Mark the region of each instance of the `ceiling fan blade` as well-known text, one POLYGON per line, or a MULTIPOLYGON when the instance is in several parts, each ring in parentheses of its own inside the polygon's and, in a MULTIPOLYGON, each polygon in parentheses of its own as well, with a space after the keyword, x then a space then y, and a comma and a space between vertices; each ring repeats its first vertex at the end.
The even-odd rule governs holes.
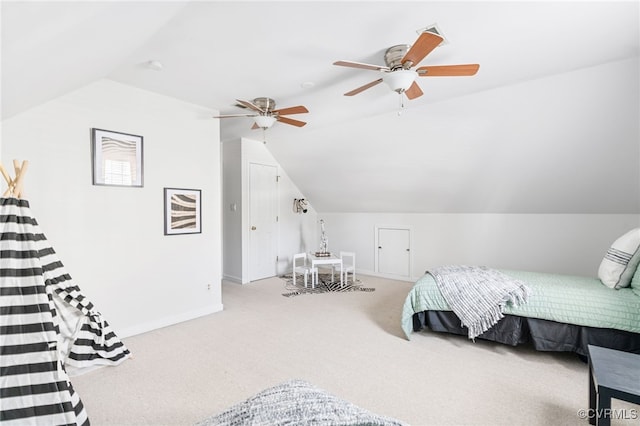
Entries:
POLYGON ((256 105, 248 101, 240 100, 241 99, 236 99, 236 101, 242 105, 246 106, 248 108, 261 113, 264 113, 265 111, 256 105))
POLYGON ((419 37, 416 41, 410 48, 401 61, 404 66, 406 62, 410 62, 409 67, 415 66, 419 63, 432 51, 444 40, 441 36, 431 32, 426 31, 421 33, 419 37))
POLYGON ((352 96, 360 93, 382 82, 383 80, 384 79, 380 78, 351 91, 344 94, 344 96, 352 96))
POLYGON ((390 71, 389 67, 384 66, 374 65, 369 64, 350 61, 344 61, 340 60, 342 61, 337 61, 333 63, 335 65, 355 68, 372 70, 381 71, 390 71))
POLYGON ((479 68, 479 64, 464 64, 462 65, 453 65, 431 66, 427 66, 421 67, 416 70, 419 76, 423 77, 446 76, 471 76, 476 74, 479 68))
POLYGON ((280 109, 274 110, 271 112, 276 113, 282 115, 289 115, 294 114, 307 113, 309 112, 306 107, 305 107, 301 105, 299 106, 291 107, 280 109))
POLYGON ((279 116, 275 119, 280 122, 291 125, 299 127, 301 127, 307 124, 306 122, 296 120, 285 117, 279 116))
POLYGON ((414 81, 410 87, 409 88, 409 89, 404 92, 408 99, 414 99, 423 95, 423 92, 416 82, 414 81))
POLYGON ((214 116, 211 118, 227 118, 246 117, 252 117, 256 115, 254 114, 229 114, 225 115, 214 116))

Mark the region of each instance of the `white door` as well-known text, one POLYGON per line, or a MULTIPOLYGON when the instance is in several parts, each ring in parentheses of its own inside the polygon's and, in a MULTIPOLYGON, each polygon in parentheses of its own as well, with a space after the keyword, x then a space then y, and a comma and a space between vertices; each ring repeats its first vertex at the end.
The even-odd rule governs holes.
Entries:
POLYGON ((377 272, 382 274, 403 277, 410 277, 410 230, 402 228, 391 228, 379 227, 377 230, 377 272))
POLYGON ((275 276, 277 263, 277 208, 278 204, 277 183, 277 167, 268 165, 251 163, 249 171, 249 261, 249 280, 252 281, 275 276))

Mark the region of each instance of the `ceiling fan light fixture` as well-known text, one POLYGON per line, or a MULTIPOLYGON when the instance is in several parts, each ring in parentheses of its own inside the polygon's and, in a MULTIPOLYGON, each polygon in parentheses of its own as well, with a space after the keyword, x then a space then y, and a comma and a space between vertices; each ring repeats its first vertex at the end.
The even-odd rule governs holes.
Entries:
POLYGON ((276 117, 269 115, 258 115, 254 117, 253 117, 255 122, 257 126, 264 129, 269 128, 276 122, 276 117))
POLYGON ((403 93, 411 87, 417 77, 417 73, 415 71, 408 69, 402 69, 394 71, 388 72, 383 74, 383 81, 393 90, 399 93, 403 93))

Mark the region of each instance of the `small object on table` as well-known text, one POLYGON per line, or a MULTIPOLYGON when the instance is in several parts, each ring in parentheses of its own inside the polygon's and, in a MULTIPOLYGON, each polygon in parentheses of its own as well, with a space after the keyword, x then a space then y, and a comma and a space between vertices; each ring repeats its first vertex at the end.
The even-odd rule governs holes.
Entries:
POLYGON ((330 257, 331 255, 331 253, 329 252, 316 252, 313 254, 317 257, 330 257))
POLYGON ((319 253, 327 253, 329 252, 328 247, 328 239, 326 235, 324 223, 324 219, 321 219, 320 222, 321 229, 320 244, 320 248, 319 253))

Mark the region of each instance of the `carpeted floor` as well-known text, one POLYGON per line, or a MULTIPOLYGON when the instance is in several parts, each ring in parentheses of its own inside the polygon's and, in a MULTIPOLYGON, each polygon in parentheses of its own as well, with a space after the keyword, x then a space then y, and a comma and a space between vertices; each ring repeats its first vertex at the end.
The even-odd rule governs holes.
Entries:
MULTIPOLYGON (((187 426, 214 416, 267 389, 292 379, 303 380, 339 398, 378 415, 394 418, 413 426, 438 425, 547 426, 551 425, 588 426, 588 421, 580 416, 588 406, 588 366, 571 354, 538 352, 527 346, 512 347, 478 339, 474 342, 465 337, 427 331, 415 333, 407 340, 400 326, 402 306, 413 283, 361 275, 363 284, 376 290, 372 292, 332 292, 318 296, 282 297, 285 280, 275 277, 242 285, 226 282, 222 286, 224 311, 123 339, 134 358, 116 367, 105 367, 71 379, 94 426, 187 426)), ((612 408, 628 417, 612 419, 611 426, 638 426, 637 414, 640 407, 613 399, 612 408)))
POLYGON ((296 276, 296 285, 293 284, 293 279, 291 274, 287 274, 279 277, 285 281, 285 287, 287 291, 283 296, 288 297, 296 296, 306 294, 319 294, 333 292, 342 292, 363 291, 368 292, 375 291, 375 288, 369 287, 364 287, 360 279, 356 278, 354 282, 350 276, 342 285, 339 281, 338 273, 333 276, 329 273, 323 274, 318 274, 318 282, 312 289, 310 278, 305 288, 303 276, 296 276))

